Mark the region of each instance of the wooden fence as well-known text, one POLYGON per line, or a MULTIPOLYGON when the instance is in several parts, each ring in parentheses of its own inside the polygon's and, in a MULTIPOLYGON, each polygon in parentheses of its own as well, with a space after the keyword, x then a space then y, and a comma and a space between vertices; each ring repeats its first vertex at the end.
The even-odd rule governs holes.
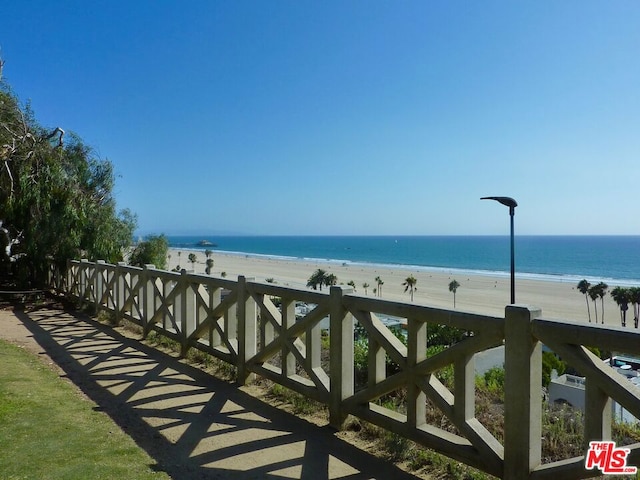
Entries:
MULTIPOLYGON (((623 329, 542 318, 539 309, 518 305, 506 306, 504 318, 487 316, 354 295, 348 289, 334 286, 326 293, 256 282, 242 276, 237 281, 195 274, 160 271, 148 265, 144 268, 84 261, 70 261, 65 274, 51 270, 50 285, 74 299, 114 313, 117 320, 126 319, 141 326, 146 336, 151 330, 180 342, 183 355, 194 347, 237 367, 239 383, 245 383, 257 374, 328 406, 331 425, 339 429, 350 414, 495 476, 508 479, 583 478, 601 473, 584 469, 585 456, 545 464, 541 462, 542 410, 541 365, 542 341, 586 376, 585 453, 589 441, 611 438, 612 399, 640 419, 640 396, 637 388, 588 350, 587 346, 640 355, 640 335, 623 329), (505 344, 505 410, 504 439, 496 439, 475 416, 475 353, 505 344), (434 356, 426 358, 428 324, 448 325, 472 332, 468 337, 434 356), (354 328, 358 323, 368 338, 368 371, 365 379, 357 382, 354 373, 354 328), (454 426, 456 434, 427 422, 427 401, 439 408, 454 426), (406 395, 406 411, 399 413, 375 401, 397 390, 406 395), (406 347, 381 321, 388 317, 406 318, 406 347), (453 389, 448 389, 434 374, 449 365, 453 366, 453 389), (303 316, 295 314, 297 303, 312 307, 303 316), (387 374, 387 357, 399 366, 393 374, 387 374), (321 327, 328 317, 328 329, 321 327)), ((640 444, 632 444, 628 465, 640 465, 640 444)))

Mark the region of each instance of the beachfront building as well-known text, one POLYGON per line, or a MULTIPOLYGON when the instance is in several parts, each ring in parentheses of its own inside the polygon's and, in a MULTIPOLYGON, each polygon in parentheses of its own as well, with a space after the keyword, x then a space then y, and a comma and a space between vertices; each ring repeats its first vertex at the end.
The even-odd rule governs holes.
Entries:
MULTIPOLYGON (((585 385, 586 381, 584 377, 568 374, 564 374, 560 376, 553 376, 549 385, 549 403, 564 403, 585 412, 585 385)), ((640 388, 640 359, 636 358, 623 356, 619 355, 603 361, 607 363, 620 374, 628 379, 636 388, 640 388)), ((613 418, 618 421, 629 423, 638 423, 640 420, 632 415, 615 401, 612 401, 613 418)))

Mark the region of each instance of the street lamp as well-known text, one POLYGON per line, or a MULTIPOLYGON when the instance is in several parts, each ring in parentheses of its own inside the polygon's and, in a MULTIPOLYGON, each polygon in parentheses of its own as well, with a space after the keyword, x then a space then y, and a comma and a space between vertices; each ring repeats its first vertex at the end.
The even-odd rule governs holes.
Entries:
POLYGON ((496 201, 504 205, 509 207, 510 223, 511 258, 511 304, 515 304, 515 266, 514 243, 514 221, 515 207, 517 206, 517 202, 512 197, 493 196, 489 197, 482 197, 481 200, 487 199, 496 201))

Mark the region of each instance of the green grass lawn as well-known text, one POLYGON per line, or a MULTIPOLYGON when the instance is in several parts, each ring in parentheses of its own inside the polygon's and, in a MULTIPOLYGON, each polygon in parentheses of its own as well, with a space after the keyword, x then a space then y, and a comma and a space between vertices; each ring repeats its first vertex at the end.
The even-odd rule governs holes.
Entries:
POLYGON ((0 480, 35 479, 43 480, 76 479, 80 480, 93 479, 170 479, 167 474, 155 471, 152 467, 156 463, 113 423, 108 416, 93 409, 94 405, 33 355, 14 345, 0 341, 0 480))

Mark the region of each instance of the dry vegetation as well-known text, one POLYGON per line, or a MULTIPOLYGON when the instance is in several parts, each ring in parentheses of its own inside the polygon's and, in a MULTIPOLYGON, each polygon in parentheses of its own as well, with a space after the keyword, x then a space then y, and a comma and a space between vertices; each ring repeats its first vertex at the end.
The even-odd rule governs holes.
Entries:
MULTIPOLYGON (((415 475, 424 478, 481 479, 493 477, 421 446, 405 438, 353 417, 348 417, 344 430, 335 435, 373 454, 393 462, 415 475)), ((543 402, 543 463, 584 455, 583 438, 584 423, 581 412, 566 405, 549 405, 543 402)), ((242 388, 254 396, 272 405, 304 418, 317 425, 327 425, 328 409, 323 405, 268 380, 258 378, 252 385, 242 388)), ((504 373, 502 369, 493 369, 483 377, 478 377, 476 383, 476 417, 499 441, 503 442, 504 420, 504 400, 503 391, 504 373)), ((197 349, 191 349, 186 360, 221 379, 235 381, 236 368, 197 349)), ((625 424, 614 424, 614 439, 621 445, 640 441, 640 428, 625 424)), ((458 433, 453 425, 443 413, 427 400, 427 422, 452 433, 458 433)), ((377 400, 384 407, 401 412, 405 410, 406 391, 399 390, 377 400)), ((156 347, 173 351, 179 351, 178 343, 152 331, 145 342, 156 347)), ((137 325, 125 321, 119 328, 139 337, 142 331, 137 325)), ((450 367, 437 373, 443 384, 452 385, 453 375, 450 367)), ((323 336, 323 364, 328 366, 328 336, 323 336)), ((100 317, 102 321, 113 321, 110 317, 102 313, 100 317)), ((273 362, 278 363, 279 357, 273 362)))

